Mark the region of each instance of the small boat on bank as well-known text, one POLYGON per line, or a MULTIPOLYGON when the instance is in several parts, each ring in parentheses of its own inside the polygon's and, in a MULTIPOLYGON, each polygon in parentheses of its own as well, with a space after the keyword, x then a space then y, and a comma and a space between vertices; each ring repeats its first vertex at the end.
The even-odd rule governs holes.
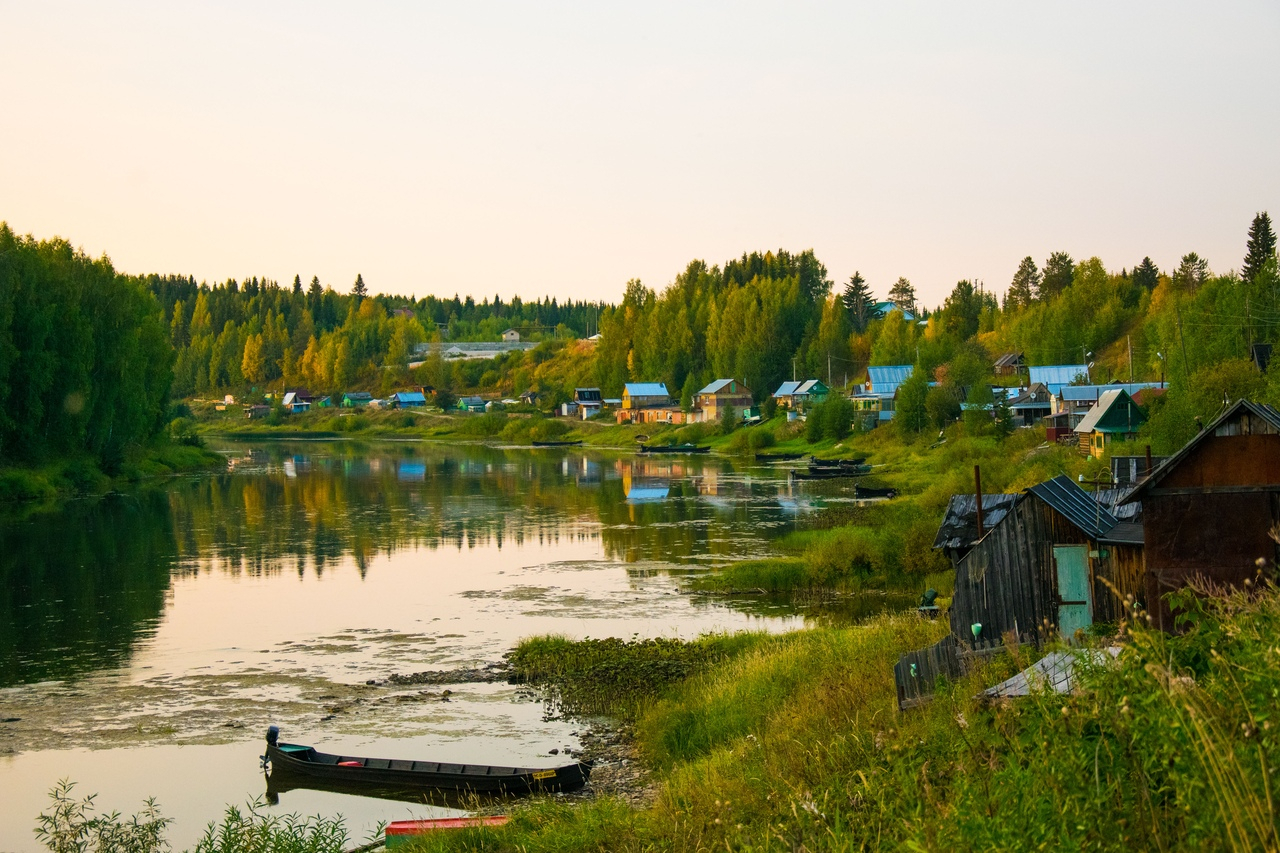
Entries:
POLYGON ((386 848, 390 849, 403 845, 424 834, 444 830, 478 827, 493 827, 505 825, 510 820, 508 815, 492 815, 490 816, 458 817, 416 820, 393 821, 387 824, 384 834, 386 848))
POLYGON ((892 488, 883 488, 869 487, 858 484, 855 484, 854 492, 855 498, 863 499, 886 498, 891 498, 896 497, 898 493, 896 489, 892 488))
POLYGON ((702 454, 710 452, 710 446, 698 446, 690 444, 664 446, 660 445, 641 445, 637 452, 641 454, 702 454))
POLYGON ((768 462, 787 462, 799 460, 806 455, 803 453, 773 453, 771 454, 757 453, 755 457, 757 461, 768 462))
POLYGON ((838 469, 859 468, 863 467, 867 457, 858 457, 850 459, 820 459, 811 456, 809 465, 811 469, 815 468, 838 469))
POLYGON ((367 785, 372 788, 404 790, 410 788, 479 793, 521 794, 572 791, 586 785, 592 766, 584 761, 551 768, 537 768, 372 758, 324 753, 310 746, 278 742, 278 727, 272 726, 267 731, 267 751, 263 761, 270 764, 273 777, 277 772, 340 784, 349 789, 367 785))
POLYGON ((571 447, 581 446, 583 442, 580 439, 575 441, 532 441, 532 446, 539 448, 548 448, 571 447))

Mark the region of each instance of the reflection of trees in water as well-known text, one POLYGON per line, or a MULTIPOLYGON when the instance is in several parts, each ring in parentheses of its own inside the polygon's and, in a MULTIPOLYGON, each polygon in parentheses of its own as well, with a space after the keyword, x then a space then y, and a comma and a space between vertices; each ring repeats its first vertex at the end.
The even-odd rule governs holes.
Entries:
POLYGON ((200 559, 186 564, 191 571, 210 562, 226 571, 259 574, 288 570, 324 572, 330 564, 351 556, 363 574, 373 557, 407 548, 457 549, 514 543, 601 539, 608 558, 623 560, 678 560, 694 555, 741 554, 742 536, 751 536, 765 510, 747 505, 751 492, 775 488, 767 480, 754 486, 729 478, 733 466, 725 460, 658 460, 472 446, 464 449, 424 445, 363 447, 349 444, 327 445, 317 454, 315 446, 280 444, 253 451, 257 475, 229 474, 218 478, 189 481, 174 489, 171 502, 184 556, 200 559), (626 500, 633 483, 651 481, 669 484, 667 497, 649 505, 626 500))
POLYGON ((163 493, 145 492, 135 496, 71 502, 64 510, 0 524, 0 685, 70 678, 86 672, 121 665, 138 639, 150 633, 164 607, 176 545, 163 493))

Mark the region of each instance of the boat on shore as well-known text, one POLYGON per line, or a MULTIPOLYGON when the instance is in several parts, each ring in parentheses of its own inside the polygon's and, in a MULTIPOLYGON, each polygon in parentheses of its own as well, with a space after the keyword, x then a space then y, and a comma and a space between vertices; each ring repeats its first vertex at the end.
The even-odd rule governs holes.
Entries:
POLYGON ((579 439, 574 441, 531 441, 533 447, 542 448, 575 447, 581 446, 583 442, 579 439))
POLYGON ((858 457, 850 459, 820 459, 811 456, 809 464, 811 469, 815 468, 834 469, 844 469, 865 467, 866 457, 858 457))
POLYGON ((755 457, 757 461, 770 462, 789 462, 798 460, 804 457, 805 453, 775 453, 771 454, 757 453, 755 457))
POLYGON ((855 498, 863 499, 886 498, 891 498, 896 497, 898 493, 895 488, 881 488, 864 486, 859 484, 855 484, 854 492, 855 498))
POLYGON ((710 446, 698 446, 690 444, 684 444, 682 445, 671 445, 667 446, 655 445, 642 445, 638 448, 637 452, 641 454, 702 454, 710 452, 710 446))
POLYGON ((363 786, 379 789, 424 789, 476 793, 496 793, 512 795, 571 791, 582 787, 589 780, 591 765, 583 761, 550 768, 535 768, 360 757, 321 752, 310 746, 278 742, 278 727, 272 726, 267 731, 267 751, 263 762, 270 765, 273 777, 279 771, 291 775, 340 784, 348 789, 363 786))
POLYGON ((395 821, 388 823, 384 831, 385 847, 391 849, 408 843, 414 839, 427 833, 445 830, 479 827, 495 827, 505 825, 510 819, 507 815, 490 815, 395 821))

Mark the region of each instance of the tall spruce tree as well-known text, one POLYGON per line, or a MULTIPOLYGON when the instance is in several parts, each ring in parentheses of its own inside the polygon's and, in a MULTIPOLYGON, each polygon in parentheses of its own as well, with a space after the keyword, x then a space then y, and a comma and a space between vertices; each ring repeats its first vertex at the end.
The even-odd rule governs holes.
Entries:
POLYGON ((367 288, 362 278, 362 275, 358 273, 351 293, 356 297, 357 303, 367 295, 367 288))
POLYGON ((916 294, 913 286, 909 280, 904 277, 900 277, 889 291, 888 297, 895 305, 906 313, 916 314, 916 294))
POLYGON ((874 303, 872 294, 860 272, 855 271, 845 286, 842 296, 842 302, 849 316, 851 324, 856 331, 860 333, 865 332, 874 303))
POLYGON ((1159 281, 1159 270, 1149 257, 1144 257, 1141 263, 1134 268, 1132 275, 1132 280, 1135 285, 1147 291, 1154 290, 1159 281))
POLYGON ((1026 256, 1020 263, 1005 296, 1005 310, 1014 309, 1028 306, 1035 298, 1040 289, 1041 275, 1039 270, 1031 256, 1026 256))
POLYGON ((293 286, 292 291, 294 294, 298 294, 302 292, 302 284, 300 274, 295 274, 295 278, 293 282, 293 286))
POLYGON ((1268 213, 1264 211, 1256 215, 1249 230, 1246 254, 1241 272, 1241 278, 1247 283, 1251 283, 1268 260, 1275 256, 1277 242, 1268 213))
POLYGON ((1067 252, 1053 252, 1045 263, 1043 274, 1040 284, 1039 297, 1044 298, 1055 296, 1067 288, 1072 282, 1076 264, 1067 252))

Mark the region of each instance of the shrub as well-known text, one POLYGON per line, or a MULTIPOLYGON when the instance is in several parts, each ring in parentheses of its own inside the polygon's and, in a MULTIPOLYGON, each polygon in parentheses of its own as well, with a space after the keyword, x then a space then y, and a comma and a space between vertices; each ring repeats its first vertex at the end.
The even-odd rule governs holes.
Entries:
POLYGON ((176 444, 187 446, 202 447, 204 442, 195 430, 195 422, 188 417, 178 417, 170 422, 168 430, 170 440, 176 444))
POLYGON ((472 416, 464 420, 457 430, 460 434, 469 436, 492 437, 501 434, 508 421, 507 415, 500 411, 486 413, 472 416))

